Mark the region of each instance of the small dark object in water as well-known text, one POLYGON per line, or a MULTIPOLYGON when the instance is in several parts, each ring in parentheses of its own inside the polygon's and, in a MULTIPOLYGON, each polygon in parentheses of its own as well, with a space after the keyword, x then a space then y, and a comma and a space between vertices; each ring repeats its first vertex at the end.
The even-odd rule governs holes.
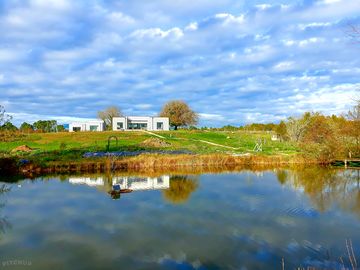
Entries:
POLYGON ((118 184, 116 184, 112 186, 112 190, 108 192, 110 193, 108 194, 115 193, 129 193, 133 191, 132 189, 121 189, 121 186, 118 184))
POLYGON ((121 198, 121 197, 120 193, 115 193, 111 194, 111 196, 113 200, 117 200, 121 198))
POLYGON ((129 193, 133 191, 130 189, 121 189, 121 188, 120 184, 115 184, 112 186, 112 190, 108 193, 112 192, 113 194, 113 192, 120 193, 129 193))
POLYGON ((119 191, 113 190, 112 190, 108 192, 111 196, 114 199, 118 199, 120 198, 120 194, 125 193, 130 193, 134 190, 128 189, 120 189, 119 191))

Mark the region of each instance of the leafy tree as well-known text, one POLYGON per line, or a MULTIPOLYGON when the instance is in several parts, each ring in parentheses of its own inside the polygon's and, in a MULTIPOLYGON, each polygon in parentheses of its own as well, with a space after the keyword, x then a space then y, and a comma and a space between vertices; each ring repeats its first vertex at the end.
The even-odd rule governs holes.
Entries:
POLYGON ((330 140, 334 139, 335 135, 335 131, 334 130, 330 124, 328 119, 324 116, 319 114, 313 114, 310 118, 308 124, 305 129, 303 136, 301 139, 305 142, 322 144, 326 143, 330 140))
POLYGON ((221 130, 230 131, 234 131, 238 129, 237 127, 230 125, 225 125, 227 126, 223 126, 221 129, 221 130))
POLYGON ((30 124, 26 122, 23 122, 20 127, 20 130, 24 132, 30 132, 34 130, 34 129, 33 125, 30 124))
POLYGON ((325 162, 325 163, 338 156, 343 156, 344 150, 344 145, 342 144, 338 135, 338 131, 332 117, 326 117, 318 113, 314 113, 309 116, 307 125, 303 134, 301 138, 301 148, 305 151, 305 155, 311 156, 321 162, 325 162))
POLYGON ((197 130, 199 129, 195 126, 189 126, 189 130, 197 130))
POLYGON ((191 109, 184 101, 178 100, 174 100, 165 104, 160 113, 161 118, 162 117, 168 117, 170 121, 171 127, 172 125, 176 131, 178 127, 184 126, 195 125, 198 123, 198 114, 191 109))
POLYGON ((57 125, 57 132, 64 132, 65 131, 65 127, 62 125, 57 125))
POLYGON ((272 131, 276 130, 277 125, 273 123, 269 123, 265 124, 261 123, 251 123, 253 124, 248 124, 242 127, 239 128, 251 131, 272 131))
POLYGON ((281 140, 285 140, 287 137, 287 129, 286 125, 284 121, 282 121, 278 124, 280 125, 277 125, 276 129, 276 133, 280 136, 281 140))
POLYGON ((48 133, 49 132, 56 132, 57 128, 57 121, 55 120, 39 120, 33 124, 33 126, 35 130, 48 133))
POLYGON ((16 131, 19 129, 9 121, 8 121, 0 127, 1 130, 6 131, 16 131))
POLYGON ((104 121, 107 131, 112 129, 113 117, 119 117, 123 116, 123 115, 119 107, 115 106, 110 106, 103 111, 99 111, 97 114, 98 118, 104 121))

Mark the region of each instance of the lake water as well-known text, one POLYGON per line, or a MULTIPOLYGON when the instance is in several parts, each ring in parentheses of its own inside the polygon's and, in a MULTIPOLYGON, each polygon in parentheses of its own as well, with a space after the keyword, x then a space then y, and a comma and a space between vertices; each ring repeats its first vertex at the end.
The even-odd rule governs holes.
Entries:
POLYGON ((39 178, 32 180, 26 179, 15 182, 0 182, 0 268, 9 269, 282 269, 282 260, 286 269, 311 266, 321 269, 352 269, 347 249, 359 260, 351 262, 360 264, 360 182, 358 170, 335 170, 315 168, 308 168, 297 171, 286 170, 250 171, 195 175, 154 175, 150 177, 131 175, 83 175, 39 178), (134 192, 112 197, 108 192, 116 182, 124 188, 131 188, 134 192))

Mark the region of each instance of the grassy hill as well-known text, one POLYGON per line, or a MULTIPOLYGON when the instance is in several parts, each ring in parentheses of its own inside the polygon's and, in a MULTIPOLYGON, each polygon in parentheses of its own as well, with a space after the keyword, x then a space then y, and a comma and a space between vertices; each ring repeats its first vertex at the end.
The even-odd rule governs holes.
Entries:
MULTIPOLYGON (((271 141, 271 135, 267 133, 250 133, 242 131, 201 131, 177 130, 179 131, 156 132, 157 135, 162 136, 161 140, 165 141, 171 145, 162 149, 169 150, 189 150, 195 153, 203 154, 214 153, 225 153, 238 154, 252 152, 257 140, 262 139, 264 143, 262 153, 267 155, 278 154, 292 154, 298 151, 296 145, 286 142, 271 141)), ((117 132, 109 131, 107 132, 88 132, 70 133, 66 132, 60 133, 43 133, 24 134, 17 136, 6 142, 0 142, 0 153, 4 154, 9 153, 16 147, 22 145, 26 145, 37 150, 33 153, 51 152, 55 151, 59 153, 66 151, 75 150, 80 152, 95 151, 106 151, 109 136, 116 136, 118 139, 118 147, 116 147, 115 141, 111 141, 110 151, 134 150, 151 149, 155 148, 140 145, 145 140, 156 136, 143 132, 117 132)))

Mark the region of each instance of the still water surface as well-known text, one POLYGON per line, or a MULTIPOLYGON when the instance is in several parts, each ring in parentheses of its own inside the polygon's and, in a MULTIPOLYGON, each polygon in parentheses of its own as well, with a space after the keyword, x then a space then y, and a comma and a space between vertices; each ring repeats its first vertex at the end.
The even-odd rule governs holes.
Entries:
POLYGON ((354 253, 360 263, 360 188, 359 170, 336 170, 309 168, 301 171, 277 170, 256 172, 248 171, 214 174, 192 175, 166 175, 154 177, 119 175, 115 176, 103 175, 63 176, 21 180, 15 183, 0 182, 0 268, 9 269, 282 269, 282 258, 286 269, 311 266, 323 269, 352 269, 344 240, 351 239, 354 253), (134 191, 114 199, 107 193, 115 182, 134 191))

